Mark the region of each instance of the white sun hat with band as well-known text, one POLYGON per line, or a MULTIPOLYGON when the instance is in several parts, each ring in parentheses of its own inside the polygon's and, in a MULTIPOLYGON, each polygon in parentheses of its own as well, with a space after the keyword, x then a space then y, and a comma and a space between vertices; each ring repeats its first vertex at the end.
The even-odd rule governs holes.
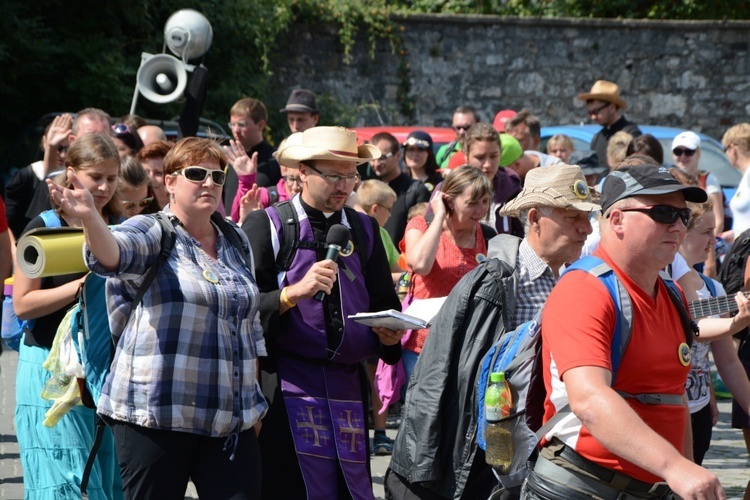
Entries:
POLYGON ((541 167, 533 169, 527 173, 522 191, 513 199, 505 204, 498 214, 504 216, 513 216, 518 217, 521 211, 528 208, 543 206, 577 210, 585 212, 591 212, 600 210, 600 206, 593 202, 586 180, 580 167, 576 165, 567 165, 562 164, 546 167, 541 167))
POLYGON ((358 146, 355 132, 342 127, 326 127, 322 126, 308 129, 301 133, 301 137, 297 137, 294 141, 290 141, 277 153, 277 159, 281 165, 291 168, 298 168, 298 163, 310 160, 324 160, 349 161, 358 164, 364 163, 379 158, 382 154, 376 146, 369 144, 358 146))

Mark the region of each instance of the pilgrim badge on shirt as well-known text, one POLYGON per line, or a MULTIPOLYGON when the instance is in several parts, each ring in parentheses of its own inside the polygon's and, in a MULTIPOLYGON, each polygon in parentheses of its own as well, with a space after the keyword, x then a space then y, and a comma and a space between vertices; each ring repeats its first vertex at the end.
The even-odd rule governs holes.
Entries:
POLYGON ((426 182, 422 184, 424 185, 424 186, 430 193, 433 192, 435 186, 432 183, 426 182))
POLYGON ((678 350, 678 356, 680 361, 683 366, 687 366, 690 365, 691 359, 691 350, 687 343, 684 342, 679 345, 678 350))
POLYGON ((217 275, 209 269, 205 269, 202 274, 205 280, 213 284, 217 284, 219 283, 219 279, 217 275))
POLYGON ((487 258, 484 254, 478 253, 475 258, 478 264, 481 264, 487 260, 487 258))
POLYGON ((344 248, 341 249, 340 254, 341 257, 347 257, 351 255, 354 251, 354 246, 353 241, 349 240, 344 248))

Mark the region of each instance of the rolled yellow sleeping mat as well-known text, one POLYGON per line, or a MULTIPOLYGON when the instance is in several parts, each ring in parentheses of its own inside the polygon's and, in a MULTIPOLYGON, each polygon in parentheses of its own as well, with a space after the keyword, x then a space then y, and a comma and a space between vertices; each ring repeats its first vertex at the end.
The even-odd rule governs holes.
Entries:
POLYGON ((84 236, 82 228, 61 227, 63 228, 36 228, 24 234, 18 242, 16 252, 19 270, 30 278, 37 278, 87 272, 87 268, 84 262, 83 253, 84 236))

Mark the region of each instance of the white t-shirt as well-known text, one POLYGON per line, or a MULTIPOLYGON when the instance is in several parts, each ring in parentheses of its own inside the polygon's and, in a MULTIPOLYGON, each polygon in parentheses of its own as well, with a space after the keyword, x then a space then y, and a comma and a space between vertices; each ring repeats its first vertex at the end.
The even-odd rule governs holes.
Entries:
MULTIPOLYGON (((690 413, 694 413, 704 408, 710 402, 710 387, 712 383, 711 377, 709 353, 710 349, 710 342, 703 342, 695 340, 691 349, 691 369, 689 373, 686 385, 686 393, 688 397, 690 413)), ((712 297, 708 288, 704 282, 703 286, 696 292, 699 299, 706 299, 712 297)), ((718 297, 727 295, 721 283, 712 280, 716 290, 716 296, 718 297)))
POLYGON ((709 173, 706 177, 706 186, 705 190, 709 195, 723 192, 722 191, 721 186, 716 176, 712 173, 709 173))
POLYGON ((677 281, 687 274, 691 270, 684 258, 681 254, 677 253, 675 257, 671 266, 671 276, 674 281, 677 281))
POLYGON ((733 216, 733 230, 735 238, 750 227, 750 167, 745 172, 738 186, 735 194, 732 198, 729 203, 733 216))

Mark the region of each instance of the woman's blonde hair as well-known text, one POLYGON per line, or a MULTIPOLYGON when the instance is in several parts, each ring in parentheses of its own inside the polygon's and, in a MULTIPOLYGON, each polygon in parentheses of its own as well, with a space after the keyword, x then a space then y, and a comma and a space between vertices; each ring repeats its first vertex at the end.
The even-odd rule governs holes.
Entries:
POLYGON ((691 215, 689 223, 687 227, 688 232, 692 230, 695 226, 697 219, 707 213, 712 213, 714 204, 710 196, 706 202, 700 203, 687 202, 687 206, 691 211, 691 215))
MULTIPOLYGON (((101 164, 110 163, 117 166, 119 174, 120 160, 118 151, 111 138, 106 135, 89 133, 81 136, 74 141, 68 151, 65 161, 65 166, 71 168, 76 172, 101 164)), ((121 215, 119 199, 115 191, 112 197, 102 210, 103 217, 110 219, 118 219, 121 215)), ((55 179, 56 183, 70 189, 74 188, 68 178, 65 171, 55 179)), ((51 199, 52 208, 58 210, 60 206, 51 199)))
POLYGON ((571 152, 575 151, 575 146, 571 138, 564 134, 555 134, 547 141, 546 151, 549 155, 551 151, 556 145, 564 145, 567 150, 571 152))

